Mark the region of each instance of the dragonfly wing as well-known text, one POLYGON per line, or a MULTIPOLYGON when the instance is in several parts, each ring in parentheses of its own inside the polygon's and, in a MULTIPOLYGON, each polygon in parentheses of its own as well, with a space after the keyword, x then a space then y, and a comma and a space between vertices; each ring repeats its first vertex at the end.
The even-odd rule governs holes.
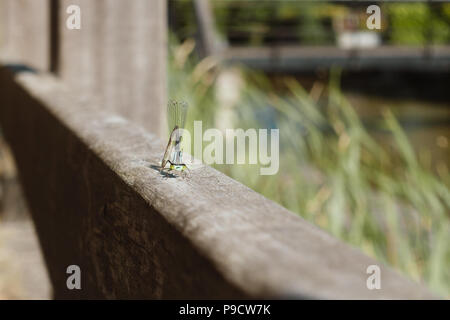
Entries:
POLYGON ((170 162, 178 163, 182 161, 180 148, 181 144, 182 136, 182 130, 177 129, 183 129, 186 120, 186 116, 188 108, 188 104, 183 101, 169 100, 167 107, 169 126, 169 128, 173 128, 172 132, 171 132, 168 144, 165 151, 163 159, 161 165, 163 169, 169 160, 170 162))
POLYGON ((188 104, 184 101, 169 100, 167 107, 168 118, 168 122, 169 128, 173 128, 177 127, 180 128, 184 128, 188 108, 188 104))

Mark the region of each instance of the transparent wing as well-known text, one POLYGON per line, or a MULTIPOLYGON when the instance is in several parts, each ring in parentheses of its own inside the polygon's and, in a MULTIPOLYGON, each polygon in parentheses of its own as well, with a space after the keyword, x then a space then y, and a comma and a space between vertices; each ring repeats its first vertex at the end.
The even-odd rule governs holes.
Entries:
MULTIPOLYGON (((168 121, 169 127, 172 131, 169 140, 169 145, 171 140, 172 141, 174 148, 171 147, 167 156, 172 162, 177 164, 182 162, 182 153, 180 149, 181 142, 182 138, 179 130, 175 129, 183 129, 185 124, 188 107, 188 105, 185 101, 169 100, 167 108, 168 116, 168 121)), ((166 148, 166 152, 168 151, 166 148)))
POLYGON ((181 129, 183 129, 185 124, 188 107, 188 105, 186 101, 169 100, 167 107, 167 111, 168 119, 169 130, 173 130, 176 126, 181 129))

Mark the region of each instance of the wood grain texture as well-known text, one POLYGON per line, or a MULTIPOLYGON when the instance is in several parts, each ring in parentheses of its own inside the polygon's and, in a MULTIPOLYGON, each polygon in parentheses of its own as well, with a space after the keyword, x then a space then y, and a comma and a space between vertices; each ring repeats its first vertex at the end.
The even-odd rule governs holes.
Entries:
POLYGON ((163 143, 153 135, 122 118, 105 112, 93 101, 76 96, 66 87, 48 75, 25 72, 14 74, 4 68, 0 72, 0 95, 4 97, 0 112, 1 124, 15 155, 24 188, 37 228, 56 295, 61 298, 213 298, 278 297, 304 298, 409 299, 433 297, 425 288, 408 280, 257 193, 208 166, 195 167, 188 178, 165 178, 155 169, 163 154, 163 143), (81 291, 67 291, 65 268, 71 264, 80 264, 83 274, 81 291), (367 290, 366 285, 366 267, 372 264, 381 265, 382 290, 367 290))

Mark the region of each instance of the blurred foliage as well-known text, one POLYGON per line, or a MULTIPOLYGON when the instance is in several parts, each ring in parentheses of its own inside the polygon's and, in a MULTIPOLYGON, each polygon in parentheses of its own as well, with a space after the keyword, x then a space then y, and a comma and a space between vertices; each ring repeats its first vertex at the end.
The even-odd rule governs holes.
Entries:
MULTIPOLYGON (((329 30, 331 25, 330 7, 326 3, 314 4, 308 2, 302 3, 282 0, 280 1, 265 1, 261 2, 249 1, 211 1, 214 5, 214 12, 218 29, 221 34, 226 36, 232 41, 246 42, 250 45, 261 45, 268 42, 280 42, 293 41, 311 44, 330 44, 334 43, 334 34, 329 30)), ((336 10, 341 8, 337 5, 336 10)))
MULTIPOLYGON (((340 90, 339 71, 334 71, 330 84, 315 92, 308 92, 293 78, 284 78, 284 84, 289 93, 282 96, 277 94, 268 78, 262 74, 240 68, 239 72, 243 80, 239 93, 239 99, 232 110, 232 122, 235 127, 245 128, 280 128, 280 171, 274 176, 259 176, 259 167, 254 165, 221 165, 216 168, 347 242, 359 247, 367 254, 394 267, 417 281, 424 282, 432 289, 445 297, 450 297, 450 176, 446 163, 436 173, 422 164, 392 112, 386 108, 380 126, 384 128, 392 143, 382 145, 371 137, 354 110, 340 90)), ((221 113, 224 109, 218 96, 217 78, 228 69, 210 57, 198 62, 192 54, 195 45, 192 39, 180 44, 171 36, 169 80, 170 97, 187 100, 190 106, 186 128, 192 130, 193 120, 204 120, 203 129, 220 126, 225 119, 221 113)))
POLYGON ((384 6, 387 10, 390 20, 390 42, 394 44, 415 45, 419 45, 428 43, 439 44, 448 44, 450 41, 450 3, 445 3, 438 6, 435 4, 431 6, 425 3, 395 3, 384 6))
MULTIPOLYGON (((269 1, 241 0, 211 0, 217 28, 222 38, 226 38, 231 43, 256 46, 277 43, 296 43, 310 45, 326 45, 334 44, 338 32, 334 25, 337 19, 342 19, 351 15, 358 15, 361 19, 359 26, 360 30, 365 30, 366 5, 353 6, 342 4, 308 1, 275 0, 269 1)), ((450 3, 380 3, 383 21, 382 36, 387 43, 401 45, 450 44, 450 3)), ((171 20, 173 29, 181 39, 186 39, 195 35, 196 27, 194 8, 192 0, 170 0, 170 10, 174 15, 171 20)))

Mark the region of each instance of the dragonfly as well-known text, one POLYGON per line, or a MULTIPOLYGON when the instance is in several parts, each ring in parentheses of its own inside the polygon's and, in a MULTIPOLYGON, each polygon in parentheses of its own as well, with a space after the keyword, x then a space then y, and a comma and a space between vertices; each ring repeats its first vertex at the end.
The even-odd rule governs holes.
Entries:
POLYGON ((181 148, 182 134, 182 129, 184 129, 188 107, 187 103, 183 101, 169 100, 167 107, 167 111, 169 128, 173 128, 172 129, 167 146, 165 150, 163 158, 161 162, 161 170, 165 170, 168 163, 169 165, 168 171, 174 171, 183 172, 188 169, 187 165, 183 163, 182 157, 183 155, 181 148))

